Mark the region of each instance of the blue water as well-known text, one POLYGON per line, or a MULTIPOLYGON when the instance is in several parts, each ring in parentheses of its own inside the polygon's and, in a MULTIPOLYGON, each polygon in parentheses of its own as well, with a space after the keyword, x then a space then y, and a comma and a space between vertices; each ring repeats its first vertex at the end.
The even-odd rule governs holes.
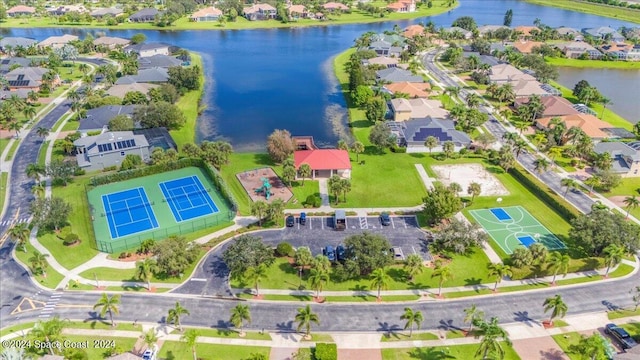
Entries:
MULTIPOLYGON (((578 28, 608 25, 614 27, 633 25, 618 20, 529 4, 516 0, 461 0, 461 7, 435 17, 396 22, 269 30, 173 31, 144 31, 148 41, 162 41, 202 53, 207 77, 206 93, 203 100, 207 108, 199 119, 197 133, 198 140, 225 139, 231 141, 236 150, 247 151, 263 148, 267 136, 275 129, 288 129, 293 135, 313 135, 319 145, 335 144, 339 138, 347 138, 349 134, 345 105, 332 69, 332 57, 348 48, 358 36, 367 31, 379 32, 390 29, 396 24, 402 27, 415 23, 433 20, 438 26, 449 26, 457 17, 466 15, 473 16, 479 24, 501 24, 505 11, 510 8, 514 9, 513 25, 530 25, 537 17, 550 26, 569 26, 578 28)), ((141 31, 96 29, 4 29, 0 30, 1 36, 23 36, 43 39, 49 36, 67 33, 83 36, 87 33, 104 33, 114 36, 129 37, 141 31)))

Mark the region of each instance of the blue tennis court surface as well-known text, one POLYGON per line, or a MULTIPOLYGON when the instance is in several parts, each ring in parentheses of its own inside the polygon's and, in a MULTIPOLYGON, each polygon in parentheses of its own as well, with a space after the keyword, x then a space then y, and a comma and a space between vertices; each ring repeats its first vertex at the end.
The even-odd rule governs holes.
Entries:
POLYGON ((498 220, 503 221, 512 220, 511 216, 502 208, 492 208, 494 209, 490 209, 490 210, 498 220))
POLYGON ((174 217, 177 222, 193 219, 199 217, 217 213, 219 210, 209 194, 212 189, 206 189, 196 175, 159 183, 160 188, 165 198, 164 200, 168 203, 174 217))
POLYGON ((139 187, 119 192, 102 195, 102 200, 105 212, 101 216, 106 216, 111 237, 113 239, 159 227, 155 216, 147 197, 144 188, 139 187))
POLYGON ((530 236, 520 236, 522 237, 517 237, 521 244, 528 248, 533 244, 537 241, 536 240, 530 236))

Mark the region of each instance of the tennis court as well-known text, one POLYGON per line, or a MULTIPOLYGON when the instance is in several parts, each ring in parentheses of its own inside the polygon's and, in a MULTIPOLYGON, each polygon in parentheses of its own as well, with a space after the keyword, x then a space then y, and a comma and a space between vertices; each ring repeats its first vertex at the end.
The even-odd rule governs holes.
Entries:
POLYGON ((165 198, 163 201, 168 203, 171 210, 176 221, 180 222, 219 212, 217 207, 209 195, 210 189, 206 189, 196 175, 168 181, 162 182, 159 185, 165 198))
POLYGON ((535 243, 541 243, 546 246, 549 250, 558 250, 567 248, 561 240, 560 240, 536 219, 525 209, 519 206, 512 207, 474 210, 468 211, 473 217, 487 232, 490 236, 506 254, 511 254, 517 247, 524 246, 528 248, 535 243))
POLYGON ((106 216, 111 237, 115 239, 124 236, 158 227, 158 223, 147 197, 144 188, 139 187, 124 191, 102 195, 102 200, 105 211, 101 216, 106 216))

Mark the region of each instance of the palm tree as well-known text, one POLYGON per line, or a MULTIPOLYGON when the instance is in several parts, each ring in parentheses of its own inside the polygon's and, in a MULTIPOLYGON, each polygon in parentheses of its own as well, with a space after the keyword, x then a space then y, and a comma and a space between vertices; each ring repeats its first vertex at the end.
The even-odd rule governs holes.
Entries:
POLYGON ((409 307, 405 307, 403 315, 399 318, 406 321, 404 329, 410 328, 409 338, 411 338, 414 324, 419 330, 424 317, 420 311, 415 311, 409 307))
POLYGON ((194 360, 197 360, 196 347, 197 341, 199 334, 197 330, 195 329, 189 329, 181 336, 181 340, 185 341, 185 342, 189 348, 190 347, 192 351, 193 357, 194 360))
POLYGON ((608 274, 611 268, 619 263, 622 259, 626 252, 624 248, 615 244, 611 244, 606 247, 603 250, 605 262, 607 266, 605 277, 608 277, 608 274))
POLYGON ((623 201, 627 210, 626 217, 627 219, 629 216, 629 214, 632 209, 636 209, 640 204, 640 200, 634 195, 633 196, 627 197, 623 201))
POLYGON ((45 187, 40 183, 36 183, 36 184, 32 186, 31 191, 33 195, 40 198, 44 196, 45 192, 45 187))
POLYGON ((229 321, 237 328, 239 329, 239 335, 242 336, 244 335, 243 328, 245 321, 249 324, 252 321, 251 318, 250 310, 248 305, 240 304, 231 309, 231 316, 229 321))
POLYGON ((522 151, 524 151, 527 147, 527 143, 523 140, 519 139, 514 142, 513 147, 515 151, 515 157, 518 158, 522 151))
POLYGON ((575 189, 578 187, 578 183, 573 179, 569 178, 563 178, 561 181, 561 186, 565 187, 566 188, 564 194, 563 193, 563 198, 566 198, 566 196, 569 190, 574 189, 575 189))
POLYGON ((550 324, 553 325, 553 319, 557 317, 561 318, 565 316, 567 312, 568 308, 566 304, 563 300, 560 294, 553 297, 545 299, 543 304, 544 310, 544 314, 551 310, 551 315, 549 321, 550 324))
POLYGON ((439 142, 439 141, 436 137, 432 136, 429 136, 425 139, 424 146, 427 147, 429 150, 430 155, 432 153, 432 149, 438 146, 439 142))
POLYGON ((11 121, 8 126, 8 130, 13 131, 15 131, 15 138, 17 139, 19 136, 19 131, 21 130, 22 126, 19 122, 14 120, 15 121, 11 121))
POLYGON ((153 348, 155 347, 158 340, 156 329, 152 327, 146 332, 142 335, 143 341, 147 347, 148 348, 153 348))
POLYGON ((26 169, 26 175, 30 178, 31 178, 35 179, 36 183, 40 183, 40 176, 45 174, 45 170, 43 167, 36 163, 32 163, 27 165, 26 169))
POLYGON ((305 328, 305 338, 310 338, 311 330, 311 323, 319 324, 320 323, 318 315, 312 311, 310 305, 306 305, 306 307, 297 309, 297 313, 294 320, 298 323, 297 329, 298 333, 302 328, 305 328))
POLYGON ((259 296, 259 283, 266 278, 268 274, 268 270, 266 264, 262 263, 262 264, 253 267, 249 267, 246 271, 244 275, 244 279, 249 282, 254 284, 256 292, 256 296, 259 296))
POLYGON ((93 307, 93 309, 100 308, 100 316, 104 317, 107 312, 110 318, 111 326, 115 326, 116 325, 113 319, 113 314, 119 314, 120 295, 119 294, 115 294, 110 297, 104 292, 101 297, 98 301, 93 307))
POLYGON ((386 290, 392 278, 387 274, 386 268, 378 268, 372 272, 371 277, 372 275, 372 281, 371 285, 373 288, 377 288, 377 298, 380 299, 381 297, 381 290, 384 289, 386 290))
POLYGON ((33 106, 25 106, 22 112, 25 117, 30 120, 33 120, 37 112, 33 106))
POLYGON ((479 347, 475 354, 477 358, 481 353, 483 359, 489 359, 488 355, 490 354, 496 356, 491 358, 504 359, 505 352, 501 344, 501 340, 511 347, 511 342, 506 331, 499 326, 498 319, 494 317, 489 321, 480 323, 479 327, 482 333, 482 339, 479 347))
POLYGON ((555 251, 550 254, 549 263, 549 268, 553 269, 554 276, 553 274, 552 285, 555 285, 556 276, 561 270, 565 276, 568 271, 569 264, 571 259, 570 259, 569 255, 560 253, 559 251, 555 251))
POLYGON ((36 131, 36 134, 40 137, 44 139, 45 138, 49 135, 49 130, 46 128, 42 127, 38 127, 36 131))
POLYGON ((608 105, 612 104, 612 102, 609 98, 602 96, 601 95, 598 102, 603 105, 603 107, 601 115, 601 120, 604 120, 604 114, 606 109, 608 105))
POLYGON ((136 278, 147 283, 147 290, 151 290, 150 282, 154 274, 157 269, 157 264, 155 260, 151 258, 147 258, 142 261, 137 261, 136 264, 136 275, 135 273, 136 278))
POLYGON ((478 309, 476 305, 472 304, 470 308, 468 308, 464 309, 465 315, 464 319, 464 323, 469 323, 470 325, 469 330, 467 331, 471 332, 473 330, 473 326, 481 321, 484 317, 484 312, 478 309))
POLYGON ((542 173, 547 171, 550 165, 549 161, 544 158, 539 158, 534 161, 534 169, 538 174, 542 174, 542 173))
POLYGON ((445 141, 443 144, 443 151, 447 159, 452 155, 455 149, 455 144, 451 141, 445 141))
POLYGON ((446 88, 445 86, 444 92, 445 94, 449 94, 450 98, 450 99, 448 102, 449 106, 450 104, 450 103, 453 98, 458 96, 460 92, 460 88, 456 86, 447 86, 446 88))
POLYGON ((312 173, 312 170, 309 164, 305 163, 301 164, 298 170, 299 175, 302 179, 302 186, 304 186, 304 182, 305 178, 310 177, 312 173))
POLYGON ((468 95, 466 99, 467 106, 470 108, 476 108, 480 105, 481 101, 481 97, 479 95, 472 93, 468 95))
POLYGON ((600 184, 600 180, 599 178, 595 176, 592 176, 584 180, 584 184, 590 187, 589 190, 590 193, 592 193, 594 188, 600 184))
POLYGON ((29 228, 27 223, 19 223, 12 226, 9 231, 9 236, 16 242, 17 246, 21 248, 26 254, 26 243, 29 238, 30 232, 29 228))
POLYGON ((190 314, 189 310, 181 306, 180 302, 176 302, 174 308, 170 309, 169 309, 167 318, 166 322, 173 325, 178 328, 179 331, 182 331, 180 320, 183 314, 184 315, 190 315, 190 314))
POLYGON ((413 280, 414 276, 419 274, 424 270, 424 266, 422 257, 417 254, 412 254, 407 257, 404 270, 407 274, 410 281, 413 280))
POLYGON ((356 141, 352 144, 351 148, 352 152, 354 152, 355 153, 357 158, 356 159, 358 163, 359 161, 359 154, 364 152, 365 148, 363 143, 359 141, 356 141))
POLYGON ((525 130, 530 127, 530 124, 528 122, 524 122, 520 121, 522 122, 516 122, 514 126, 517 130, 518 129, 520 134, 522 134, 524 130, 525 130))
MULTIPOLYGON (((43 343, 51 344, 52 343, 59 340, 62 334, 62 332, 68 320, 61 320, 57 315, 53 318, 45 322, 38 321, 33 328, 29 333, 35 340, 39 340, 43 343)), ((56 347, 53 346, 48 348, 50 353, 52 356, 56 347)))
POLYGON ((261 222, 265 216, 266 212, 267 214, 268 205, 267 203, 261 200, 260 200, 253 202, 251 205, 251 214, 257 217, 258 219, 259 226, 261 226, 261 222))
POLYGON ((78 69, 79 70, 85 75, 88 73, 90 69, 88 65, 84 63, 80 63, 78 69))
POLYGON ((441 264, 437 264, 431 276, 432 278, 437 277, 439 278, 439 287, 438 296, 441 297, 442 285, 443 287, 444 282, 453 278, 453 273, 452 273, 450 268, 446 266, 442 266, 441 264))
POLYGON ((311 288, 316 291, 316 298, 319 298, 322 290, 324 286, 329 280, 329 274, 321 269, 311 269, 310 275, 308 281, 310 282, 311 288))
POLYGON ((48 263, 46 259, 49 255, 40 253, 39 251, 35 250, 32 256, 28 260, 32 269, 32 270, 35 275, 39 275, 42 274, 46 278, 46 268, 48 267, 48 263))
POLYGON ((493 264, 493 263, 489 265, 489 275, 491 276, 495 276, 496 280, 495 285, 493 291, 497 291, 497 287, 498 285, 502 280, 505 276, 512 276, 512 274, 511 267, 507 265, 501 264, 493 264))

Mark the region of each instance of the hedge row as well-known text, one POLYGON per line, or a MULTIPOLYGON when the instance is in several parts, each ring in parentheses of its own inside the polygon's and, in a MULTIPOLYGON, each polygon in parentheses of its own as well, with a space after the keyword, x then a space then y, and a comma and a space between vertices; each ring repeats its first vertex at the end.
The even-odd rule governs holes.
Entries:
POLYGON ((579 216, 581 214, 575 208, 565 205, 563 201, 556 195, 544 189, 548 186, 541 183, 534 177, 518 166, 513 168, 509 171, 514 178, 515 178, 548 205, 567 220, 573 219, 579 216))
MULTIPOLYGON (((537 266, 525 266, 521 268, 511 267, 512 274, 511 279, 514 280, 530 279, 536 277, 553 276, 553 270, 548 266, 541 269, 537 266)), ((603 258, 591 257, 578 259, 572 259, 568 268, 568 273, 572 273, 596 270, 605 267, 605 262, 603 258)), ((556 280, 561 280, 563 275, 559 273, 556 280)))
POLYGON ((216 169, 208 163, 201 159, 190 159, 195 160, 201 164, 197 166, 204 168, 204 169, 212 180, 224 199, 226 199, 230 208, 232 212, 238 212, 238 204, 234 196, 221 175, 217 169, 216 169))

